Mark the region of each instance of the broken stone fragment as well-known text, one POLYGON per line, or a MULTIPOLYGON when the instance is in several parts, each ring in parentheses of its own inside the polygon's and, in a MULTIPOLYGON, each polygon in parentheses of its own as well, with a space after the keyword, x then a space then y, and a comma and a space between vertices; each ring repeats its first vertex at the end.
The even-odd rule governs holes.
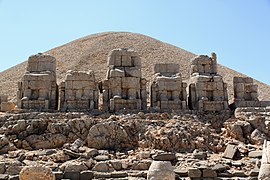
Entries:
POLYGON ((238 150, 237 145, 229 144, 228 144, 225 151, 223 155, 224 158, 233 159, 235 160, 240 158, 240 151, 238 150))
POLYGON ((147 176, 147 180, 174 180, 175 178, 175 174, 173 170, 173 168, 170 161, 153 161, 149 169, 147 176))

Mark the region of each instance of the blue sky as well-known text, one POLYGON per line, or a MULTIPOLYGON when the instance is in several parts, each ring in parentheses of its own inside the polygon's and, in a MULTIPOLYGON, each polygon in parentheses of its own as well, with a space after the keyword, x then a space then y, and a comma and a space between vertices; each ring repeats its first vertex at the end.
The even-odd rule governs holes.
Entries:
POLYGON ((29 55, 48 50, 81 37, 99 32, 114 31, 125 31, 141 33, 182 48, 197 54, 209 54, 214 50, 217 54, 219 63, 255 78, 270 85, 269 67, 270 69, 270 0, 167 0, 95 0, 48 0, 44 1, 30 0, 0 0, 0 72, 19 63, 27 59, 29 55))

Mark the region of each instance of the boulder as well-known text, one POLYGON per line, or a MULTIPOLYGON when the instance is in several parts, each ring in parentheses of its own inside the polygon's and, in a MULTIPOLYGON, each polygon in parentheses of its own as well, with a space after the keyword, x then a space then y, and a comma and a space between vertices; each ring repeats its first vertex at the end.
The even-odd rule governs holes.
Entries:
POLYGON ((87 141, 88 147, 90 147, 98 149, 121 149, 130 147, 131 143, 130 142, 129 137, 125 129, 117 122, 113 121, 103 123, 99 123, 95 125, 90 128, 89 133, 87 137, 87 141))

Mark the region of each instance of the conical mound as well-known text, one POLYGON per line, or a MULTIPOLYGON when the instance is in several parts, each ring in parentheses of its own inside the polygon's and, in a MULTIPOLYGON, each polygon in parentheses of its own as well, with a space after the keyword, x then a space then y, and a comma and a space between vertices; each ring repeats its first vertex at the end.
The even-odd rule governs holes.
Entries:
MULTIPOLYGON (((107 55, 112 49, 119 48, 130 48, 138 52, 142 61, 142 74, 148 81, 151 80, 153 65, 157 63, 176 63, 180 64, 180 71, 184 80, 189 78, 189 73, 190 59, 197 55, 177 47, 141 34, 126 32, 105 32, 91 35, 81 38, 61 46, 60 46, 45 52, 53 56, 57 59, 57 77, 59 83, 64 77, 67 70, 93 70, 98 80, 104 79, 106 75, 107 63, 107 55)), ((0 73, 0 94, 6 94, 13 98, 16 96, 17 87, 17 83, 25 72, 26 66, 26 62, 17 65, 0 73)), ((230 100, 232 97, 232 81, 234 76, 244 76, 244 75, 219 64, 218 68, 218 72, 224 77, 224 81, 228 83, 228 89, 230 100)), ((263 100, 269 100, 270 90, 269 86, 261 82, 255 81, 259 86, 259 98, 263 100)))

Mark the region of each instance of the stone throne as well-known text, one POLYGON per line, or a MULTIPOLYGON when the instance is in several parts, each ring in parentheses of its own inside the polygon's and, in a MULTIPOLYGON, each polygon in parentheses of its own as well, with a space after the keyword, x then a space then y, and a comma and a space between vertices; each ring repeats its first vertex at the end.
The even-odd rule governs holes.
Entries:
POLYGON ((222 76, 217 73, 217 65, 216 54, 212 52, 212 58, 205 55, 200 55, 196 57, 191 60, 190 79, 189 85, 188 102, 189 108, 192 110, 197 110, 201 112, 208 111, 215 111, 220 112, 218 111, 228 110, 228 103, 227 84, 223 82, 222 76))
POLYGON ((33 55, 29 57, 27 67, 27 71, 23 76, 21 82, 18 83, 17 102, 17 107, 24 109, 44 110, 53 109, 57 109, 58 95, 58 87, 56 83, 56 60, 54 57, 47 54, 39 53, 40 54, 33 55))
POLYGON ((265 107, 270 106, 270 101, 260 101, 258 98, 258 85, 254 84, 253 79, 249 77, 234 77, 233 81, 234 95, 234 99, 233 106, 234 108, 241 107, 265 107))
POLYGON ((147 104, 146 79, 141 77, 141 61, 138 55, 135 51, 129 49, 125 49, 115 49, 110 52, 108 56, 107 63, 108 68, 107 73, 106 80, 99 83, 99 87, 102 94, 102 110, 107 111, 114 112, 122 110, 136 110, 134 111, 146 110, 147 104))
POLYGON ((98 84, 95 79, 95 76, 93 71, 73 71, 69 70, 66 75, 64 81, 62 81, 59 89, 60 103, 60 110, 63 111, 89 111, 98 110, 98 84))
POLYGON ((156 64, 154 67, 154 76, 153 81, 150 86, 150 105, 152 108, 156 108, 161 111, 178 111, 187 109, 187 101, 186 99, 187 95, 186 90, 187 84, 183 82, 182 83, 182 78, 180 73, 179 72, 179 65, 177 64, 156 64))

